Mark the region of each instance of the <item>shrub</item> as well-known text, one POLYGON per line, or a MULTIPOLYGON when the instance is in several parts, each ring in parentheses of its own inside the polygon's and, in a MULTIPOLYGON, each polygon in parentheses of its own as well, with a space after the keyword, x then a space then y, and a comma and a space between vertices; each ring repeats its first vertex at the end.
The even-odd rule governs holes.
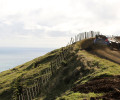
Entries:
POLYGON ((62 66, 67 66, 67 61, 63 60, 61 63, 62 66))
POLYGON ((22 93, 23 85, 22 87, 21 80, 21 76, 19 77, 15 80, 13 86, 12 84, 13 95, 13 99, 18 100, 18 95, 22 93))

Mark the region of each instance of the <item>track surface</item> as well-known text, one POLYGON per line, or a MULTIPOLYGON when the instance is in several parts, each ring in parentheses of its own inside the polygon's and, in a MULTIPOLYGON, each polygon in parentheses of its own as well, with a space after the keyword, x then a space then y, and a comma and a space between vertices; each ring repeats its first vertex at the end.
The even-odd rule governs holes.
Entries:
MULTIPOLYGON (((83 40, 81 44, 82 49, 84 50, 84 49, 88 51, 88 52, 96 55, 102 58, 104 58, 114 62, 120 64, 120 50, 113 48, 115 49, 111 50, 110 47, 103 45, 97 44, 99 45, 94 45, 93 40, 94 42, 94 38, 90 38, 90 39, 83 40)), ((119 36, 117 39, 120 40, 119 36)))
POLYGON ((98 45, 100 46, 96 45, 94 46, 92 46, 92 48, 90 52, 91 53, 99 56, 100 57, 107 59, 116 63, 120 64, 120 50, 114 49, 115 50, 111 50, 108 46, 102 46, 98 45))
POLYGON ((116 37, 117 41, 119 41, 120 43, 120 37, 116 37))

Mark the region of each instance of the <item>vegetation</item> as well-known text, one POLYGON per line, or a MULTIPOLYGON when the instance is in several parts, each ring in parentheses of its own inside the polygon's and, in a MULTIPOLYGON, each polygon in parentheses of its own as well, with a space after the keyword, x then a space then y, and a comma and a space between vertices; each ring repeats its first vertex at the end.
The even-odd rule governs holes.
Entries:
POLYGON ((66 93, 64 96, 62 96, 57 98, 56 100, 78 100, 89 99, 91 97, 96 97, 104 95, 102 94, 91 93, 87 93, 85 94, 86 93, 82 93, 76 92, 78 93, 71 92, 66 93))
MULTIPOLYGON (((120 75, 120 66, 117 64, 108 60, 104 59, 92 54, 89 52, 82 49, 87 49, 91 46, 89 45, 85 45, 87 46, 83 47, 83 43, 87 43, 85 40, 81 42, 78 42, 72 45, 73 49, 68 55, 66 60, 62 61, 60 69, 58 70, 57 71, 51 78, 44 89, 42 89, 42 91, 38 98, 37 96, 35 99, 36 100, 77 100, 90 99, 90 97, 96 97, 101 96, 104 94, 102 93, 98 93, 100 94, 94 93, 80 93, 78 92, 76 93, 72 91, 72 88, 80 84, 83 84, 93 79, 93 78, 100 77, 120 75)), ((13 96, 13 92, 14 94, 18 94, 20 93, 22 88, 29 87, 31 87, 33 84, 33 80, 43 75, 41 71, 46 68, 50 67, 50 62, 54 60, 62 49, 61 47, 60 49, 58 49, 48 53, 45 55, 28 62, 22 65, 16 67, 10 70, 6 71, 0 73, 0 100, 9 100, 9 98, 13 96), (7 92, 7 97, 6 95, 7 92)), ((93 40, 88 40, 88 42, 92 41, 93 40)))
POLYGON ((23 76, 21 76, 17 78, 12 85, 12 87, 11 87, 13 91, 13 95, 12 98, 16 100, 18 100, 18 98, 17 98, 20 93, 21 95, 23 87, 21 83, 22 79, 21 81, 22 77, 23 76))

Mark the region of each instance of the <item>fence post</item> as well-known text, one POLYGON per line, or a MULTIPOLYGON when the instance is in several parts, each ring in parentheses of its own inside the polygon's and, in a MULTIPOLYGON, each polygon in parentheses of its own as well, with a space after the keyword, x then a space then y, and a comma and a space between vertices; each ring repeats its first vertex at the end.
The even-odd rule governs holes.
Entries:
POLYGON ((31 89, 32 88, 28 88, 30 99, 31 100, 32 100, 31 89))
POLYGON ((71 36, 70 44, 72 44, 72 38, 71 36))
POLYGON ((84 39, 86 39, 86 31, 84 34, 84 39))
POLYGON ((91 38, 91 32, 89 32, 89 38, 91 38))
POLYGON ((62 59, 61 60, 61 55, 59 53, 59 65, 61 63, 62 59))
POLYGON ((23 95, 22 93, 21 96, 21 100, 24 100, 23 95))
POLYGON ((74 42, 74 38, 72 38, 72 45, 74 42))
POLYGON ((38 85, 39 87, 39 94, 41 92, 42 82, 42 78, 40 78, 40 81, 38 85))
POLYGON ((34 95, 36 96, 37 95, 36 88, 36 82, 34 82, 34 95))
POLYGON ((32 100, 33 98, 33 92, 32 88, 32 87, 28 89, 30 89, 31 99, 32 100))
POLYGON ((26 89, 26 94, 27 92, 26 96, 27 94, 27 100, 30 100, 29 97, 28 89, 26 89))
POLYGON ((83 34, 84 35, 82 32, 81 36, 82 34, 82 41, 84 38, 83 34))
POLYGON ((33 96, 32 94, 33 98, 35 97, 34 92, 34 87, 32 87, 32 92, 33 96))
POLYGON ((41 79, 42 85, 44 84, 44 80, 42 75, 41 79))
POLYGON ((25 89, 23 92, 23 100, 25 100, 25 89))
POLYGON ((88 32, 86 32, 86 39, 88 39, 88 32))
POLYGON ((19 95, 18 100, 21 100, 21 95, 19 95))
POLYGON ((51 68, 52 76, 54 74, 53 69, 53 65, 51 61, 51 68))
POLYGON ((100 35, 100 32, 98 32, 98 35, 100 35))
POLYGON ((39 88, 39 83, 37 79, 37 95, 39 94, 39 90, 40 86, 39 88))
POLYGON ((75 42, 77 42, 77 36, 75 34, 75 42))
POLYGON ((44 76, 45 83, 46 85, 47 79, 46 81, 46 76, 44 76))
POLYGON ((91 37, 95 37, 93 35, 94 33, 95 32, 91 31, 91 37))
POLYGON ((79 32, 79 41, 81 41, 81 34, 79 32))

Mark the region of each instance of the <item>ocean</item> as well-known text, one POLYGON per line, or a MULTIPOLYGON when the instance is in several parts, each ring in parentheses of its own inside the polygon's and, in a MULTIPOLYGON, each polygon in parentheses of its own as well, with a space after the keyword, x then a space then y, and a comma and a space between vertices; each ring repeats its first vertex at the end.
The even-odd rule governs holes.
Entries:
POLYGON ((24 64, 24 63, 29 61, 35 58, 43 55, 55 49, 56 48, 4 48, 6 47, 2 48, 1 46, 0 51, 0 72, 10 69, 19 65, 24 64))

